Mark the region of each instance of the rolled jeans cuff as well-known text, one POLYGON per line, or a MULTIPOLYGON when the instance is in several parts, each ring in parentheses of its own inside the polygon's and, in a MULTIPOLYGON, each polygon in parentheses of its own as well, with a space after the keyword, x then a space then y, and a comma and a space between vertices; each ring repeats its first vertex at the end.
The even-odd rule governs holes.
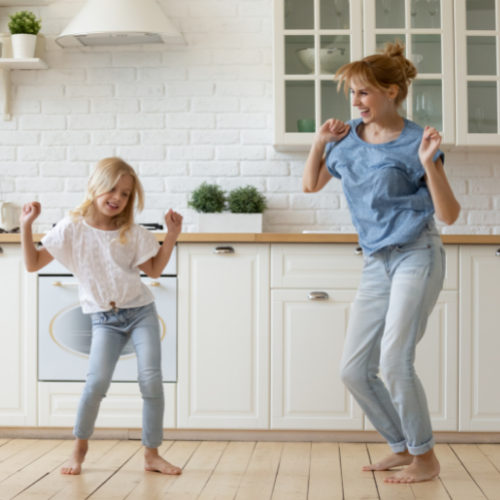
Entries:
POLYGON ((406 440, 400 441, 402 442, 391 444, 390 442, 389 444, 391 448, 394 453, 401 453, 407 450, 407 445, 406 440))
POLYGON ((419 446, 414 447, 408 446, 408 451, 409 451, 411 455, 421 455, 431 450, 435 446, 435 442, 433 437, 431 437, 431 439, 425 443, 419 446))

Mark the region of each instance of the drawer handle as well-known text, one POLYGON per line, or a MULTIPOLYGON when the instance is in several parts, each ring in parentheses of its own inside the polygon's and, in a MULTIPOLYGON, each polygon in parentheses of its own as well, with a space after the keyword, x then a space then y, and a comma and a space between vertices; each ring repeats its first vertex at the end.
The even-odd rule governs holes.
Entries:
POLYGON ((234 254, 235 252, 233 247, 229 246, 223 246, 219 247, 216 247, 214 250, 214 254, 234 254))
POLYGON ((71 286, 79 286, 79 284, 77 283, 63 283, 59 281, 56 281, 51 284, 56 287, 71 286))
POLYGON ((156 281, 152 281, 154 282, 150 282, 148 285, 151 287, 160 287, 160 283, 156 281))
POLYGON ((357 255, 362 255, 363 253, 363 251, 361 247, 358 247, 354 250, 354 254, 357 255))
POLYGON ((313 291, 314 292, 310 292, 308 296, 308 300, 327 300, 329 299, 329 295, 325 292, 313 291))
POLYGON ((500 249, 498 249, 495 254, 497 257, 500 257, 500 249))

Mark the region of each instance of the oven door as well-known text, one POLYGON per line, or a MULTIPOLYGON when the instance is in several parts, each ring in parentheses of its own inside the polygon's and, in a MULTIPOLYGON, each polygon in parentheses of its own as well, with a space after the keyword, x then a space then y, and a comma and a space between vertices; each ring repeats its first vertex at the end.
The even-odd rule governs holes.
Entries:
MULTIPOLYGON (((90 316, 83 314, 78 297, 78 283, 73 276, 39 276, 38 375, 39 381, 85 381, 92 338, 92 328, 90 316)), ((177 320, 176 316, 177 288, 177 277, 162 277, 156 280, 144 277, 142 281, 152 289, 159 317, 162 352, 162 373, 164 382, 175 382, 177 377, 177 320)), ((137 362, 132 342, 129 339, 120 357, 113 376, 113 381, 137 381, 137 362)))

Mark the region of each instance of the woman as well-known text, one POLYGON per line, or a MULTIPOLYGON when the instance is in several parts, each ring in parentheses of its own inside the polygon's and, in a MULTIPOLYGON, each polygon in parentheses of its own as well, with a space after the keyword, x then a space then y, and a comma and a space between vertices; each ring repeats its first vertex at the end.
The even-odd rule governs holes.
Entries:
POLYGON ((408 467, 385 480, 393 483, 426 481, 438 475, 441 468, 433 450, 434 442, 425 393, 414 368, 416 345, 425 332, 427 321, 442 289, 445 273, 445 253, 433 219, 433 213, 446 224, 454 224, 461 210, 447 180, 443 165, 444 156, 439 149, 441 138, 437 130, 431 127, 423 128, 399 116, 398 109, 407 96, 409 85, 418 73, 412 63, 403 56, 404 46, 399 43, 386 45, 384 52, 344 66, 337 73, 339 85, 351 90, 353 105, 358 108, 361 118, 345 123, 335 119, 328 120, 319 130, 307 161, 303 177, 304 192, 319 192, 333 176, 340 179, 364 253, 364 264, 361 284, 353 305, 341 368, 341 377, 372 423, 391 446, 393 454, 380 462, 363 468, 363 470, 385 470, 403 465, 408 467), (377 377, 380 369, 386 385, 377 377))

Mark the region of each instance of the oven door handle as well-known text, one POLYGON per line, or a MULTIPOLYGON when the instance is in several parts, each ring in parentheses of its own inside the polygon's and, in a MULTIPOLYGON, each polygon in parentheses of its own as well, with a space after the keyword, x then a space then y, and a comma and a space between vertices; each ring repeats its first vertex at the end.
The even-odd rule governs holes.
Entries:
POLYGON ((52 286, 60 287, 67 286, 79 286, 79 284, 77 283, 63 283, 59 281, 54 281, 52 284, 52 286))

